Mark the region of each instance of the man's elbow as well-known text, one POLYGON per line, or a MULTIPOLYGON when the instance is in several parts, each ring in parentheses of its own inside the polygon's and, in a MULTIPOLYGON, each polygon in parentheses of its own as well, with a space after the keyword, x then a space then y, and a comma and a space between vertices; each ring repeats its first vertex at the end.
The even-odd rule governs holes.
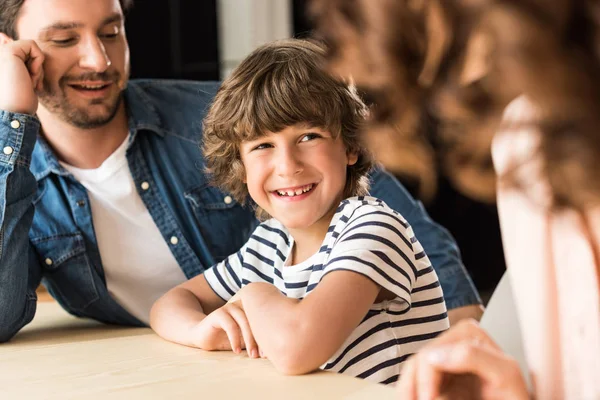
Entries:
POLYGON ((24 324, 20 320, 13 317, 9 315, 0 315, 0 343, 4 343, 9 341, 17 334, 24 324))
POLYGON ((19 308, 13 305, 7 305, 7 302, 0 299, 0 343, 4 343, 10 341, 20 330, 23 327, 31 321, 35 313, 36 305, 36 299, 28 299, 23 306, 19 308))

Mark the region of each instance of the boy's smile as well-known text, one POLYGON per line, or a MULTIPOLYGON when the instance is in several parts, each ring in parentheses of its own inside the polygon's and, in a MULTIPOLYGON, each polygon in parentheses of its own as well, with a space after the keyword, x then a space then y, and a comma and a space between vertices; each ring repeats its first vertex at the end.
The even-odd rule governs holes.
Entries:
POLYGON ((280 221, 291 233, 295 230, 327 230, 332 216, 343 197, 346 180, 347 166, 355 164, 358 158, 356 154, 347 152, 341 137, 333 138, 331 133, 319 128, 314 128, 303 125, 289 126, 278 133, 269 133, 255 140, 244 142, 239 147, 246 174, 245 182, 250 195, 256 203, 270 215, 280 221))

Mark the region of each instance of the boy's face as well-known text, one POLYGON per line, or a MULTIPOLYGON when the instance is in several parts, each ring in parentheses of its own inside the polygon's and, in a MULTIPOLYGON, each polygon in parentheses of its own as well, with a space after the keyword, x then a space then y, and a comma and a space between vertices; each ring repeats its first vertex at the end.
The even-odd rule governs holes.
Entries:
POLYGON ((121 91, 125 87, 129 72, 129 50, 123 26, 123 15, 119 0, 25 0, 16 23, 16 31, 19 39, 32 39, 37 43, 45 55, 44 68, 44 90, 39 94, 41 107, 59 116, 65 121, 82 128, 89 128, 103 125, 111 120, 115 114, 120 103, 121 91))
POLYGON ((278 220, 290 230, 321 228, 327 229, 333 214, 342 198, 346 180, 347 166, 357 163, 357 154, 347 152, 341 137, 334 139, 330 133, 322 129, 296 125, 275 133, 269 133, 259 139, 241 143, 240 151, 246 174, 245 180, 250 195, 256 203, 270 215, 278 220))

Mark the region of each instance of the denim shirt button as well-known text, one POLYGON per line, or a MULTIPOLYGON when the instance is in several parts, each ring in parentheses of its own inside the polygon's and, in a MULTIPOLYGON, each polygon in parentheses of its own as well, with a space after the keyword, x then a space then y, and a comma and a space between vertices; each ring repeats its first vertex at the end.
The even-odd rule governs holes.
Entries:
POLYGON ((223 200, 225 204, 231 204, 233 200, 231 196, 227 196, 223 198, 225 199, 223 200))
POLYGON ((46 258, 45 260, 45 264, 49 266, 51 266, 53 264, 53 260, 49 258, 46 258))
POLYGON ((18 120, 12 120, 10 124, 10 126, 14 129, 18 129, 21 125, 20 121, 18 120))
POLYGON ((149 189, 150 185, 148 182, 145 181, 141 183, 141 189, 145 191, 149 189))
POLYGON ((170 239, 171 244, 176 245, 177 245, 179 241, 177 237, 176 236, 172 236, 170 239))
POLYGON ((14 149, 12 147, 8 146, 7 146, 3 148, 3 153, 6 155, 11 155, 13 153, 14 149))

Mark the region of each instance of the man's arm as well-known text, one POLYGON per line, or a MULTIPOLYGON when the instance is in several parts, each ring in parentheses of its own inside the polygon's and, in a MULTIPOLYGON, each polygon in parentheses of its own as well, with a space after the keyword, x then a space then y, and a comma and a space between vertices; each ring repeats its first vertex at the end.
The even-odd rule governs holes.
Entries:
POLYGON ((403 186, 391 175, 382 169, 376 169, 371 175, 371 195, 385 201, 388 206, 397 211, 410 223, 417 238, 425 250, 439 278, 448 310, 448 314, 451 324, 465 318, 480 319, 483 311, 478 293, 460 258, 460 253, 456 243, 448 231, 431 220, 420 202, 414 200, 403 186))
POLYGON ((34 214, 34 208, 32 201, 37 189, 37 183, 29 168, 33 149, 40 126, 39 121, 34 117, 37 107, 37 99, 34 88, 41 86, 43 55, 33 41, 13 41, 0 32, 0 111, 0 142, 0 342, 8 341, 26 324, 32 320, 36 307, 36 296, 35 291, 41 279, 41 267, 37 261, 29 242, 29 232, 34 214))
POLYGON ((8 341, 25 325, 32 320, 35 313, 37 299, 35 291, 41 280, 41 269, 29 242, 29 233, 34 213, 33 198, 36 192, 36 181, 29 169, 29 162, 39 126, 37 119, 28 115, 0 111, 0 145, 2 149, 0 156, 0 342, 8 341))

